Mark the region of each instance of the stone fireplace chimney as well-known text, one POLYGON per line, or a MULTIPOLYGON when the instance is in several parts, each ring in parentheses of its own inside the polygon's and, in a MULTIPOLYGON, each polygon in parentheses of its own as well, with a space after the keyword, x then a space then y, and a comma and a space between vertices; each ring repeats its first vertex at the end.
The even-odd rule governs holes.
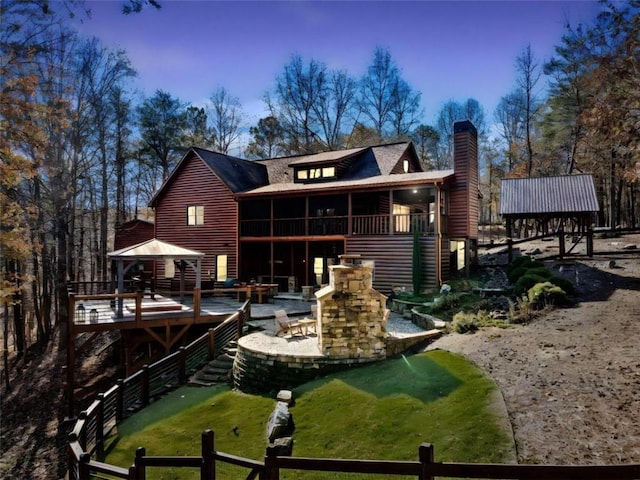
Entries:
POLYGON ((372 288, 373 268, 360 263, 360 255, 341 255, 340 265, 329 266, 330 284, 315 293, 318 301, 318 339, 320 351, 323 355, 339 358, 383 359, 386 355, 386 296, 372 288))

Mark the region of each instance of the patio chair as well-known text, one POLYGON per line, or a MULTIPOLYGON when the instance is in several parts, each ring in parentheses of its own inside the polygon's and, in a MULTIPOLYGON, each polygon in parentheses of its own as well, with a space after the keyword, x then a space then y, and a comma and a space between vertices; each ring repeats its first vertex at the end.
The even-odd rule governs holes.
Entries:
POLYGON ((303 336, 302 324, 294 320, 289 319, 287 314, 285 310, 277 310, 273 313, 275 314, 276 325, 278 329, 276 333, 276 336, 282 333, 289 333, 292 335, 298 333, 303 336))

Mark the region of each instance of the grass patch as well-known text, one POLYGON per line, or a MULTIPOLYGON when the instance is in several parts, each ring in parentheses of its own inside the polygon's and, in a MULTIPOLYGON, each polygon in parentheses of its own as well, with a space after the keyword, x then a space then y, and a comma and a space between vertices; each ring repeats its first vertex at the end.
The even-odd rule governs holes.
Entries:
MULTIPOLYGON (((294 390, 295 405, 291 407, 295 428, 294 456, 408 460, 416 460, 420 442, 435 443, 437 459, 443 461, 504 462, 509 451, 510 437, 500 427, 494 415, 487 410, 487 402, 496 386, 462 357, 440 350, 353 369, 305 384, 294 390)), ((144 445, 148 455, 199 455, 200 433, 207 428, 214 429, 216 450, 259 460, 263 458, 266 446, 265 431, 267 419, 275 404, 275 399, 229 391, 215 391, 202 402, 186 408, 182 404, 171 417, 165 409, 162 416, 144 427, 138 422, 131 428, 138 415, 124 422, 120 430, 120 439, 105 461, 125 467, 132 463, 136 447, 144 445)), ((184 470, 150 469, 148 479, 198 478, 197 473, 184 470)), ((318 478, 313 472, 291 472, 297 478, 318 478)), ((165 408, 158 402, 147 409, 165 408)), ((239 474, 223 478, 242 478, 239 474)), ((148 421, 154 416, 146 413, 148 421)))

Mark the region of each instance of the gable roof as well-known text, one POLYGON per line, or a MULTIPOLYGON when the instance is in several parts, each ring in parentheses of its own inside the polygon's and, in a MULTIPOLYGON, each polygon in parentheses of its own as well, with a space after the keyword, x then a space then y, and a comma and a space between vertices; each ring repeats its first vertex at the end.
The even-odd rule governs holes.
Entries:
POLYGON ((211 170, 234 194, 268 184, 268 176, 266 167, 254 161, 245 160, 220 153, 211 151, 197 147, 191 147, 186 153, 162 185, 150 200, 149 205, 154 206, 163 193, 174 180, 176 176, 188 159, 196 156, 202 160, 211 170))
POLYGON ((507 215, 522 216, 539 214, 578 213, 587 213, 600 211, 593 180, 592 175, 566 175, 562 176, 531 178, 502 179, 501 186, 500 215, 507 215))
POLYGON ((262 165, 254 161, 245 160, 227 155, 195 147, 191 148, 230 189, 234 193, 245 191, 264 185, 268 183, 267 169, 262 165))

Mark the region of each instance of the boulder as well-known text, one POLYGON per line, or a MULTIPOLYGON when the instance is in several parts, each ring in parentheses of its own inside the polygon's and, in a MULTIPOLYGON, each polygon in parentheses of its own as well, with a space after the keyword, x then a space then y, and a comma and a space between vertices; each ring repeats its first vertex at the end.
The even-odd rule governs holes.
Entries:
POLYGON ((278 438, 284 437, 290 434, 293 430, 293 421, 291 413, 289 411, 287 403, 278 401, 275 408, 269 417, 267 424, 266 434, 269 443, 273 443, 278 438))

